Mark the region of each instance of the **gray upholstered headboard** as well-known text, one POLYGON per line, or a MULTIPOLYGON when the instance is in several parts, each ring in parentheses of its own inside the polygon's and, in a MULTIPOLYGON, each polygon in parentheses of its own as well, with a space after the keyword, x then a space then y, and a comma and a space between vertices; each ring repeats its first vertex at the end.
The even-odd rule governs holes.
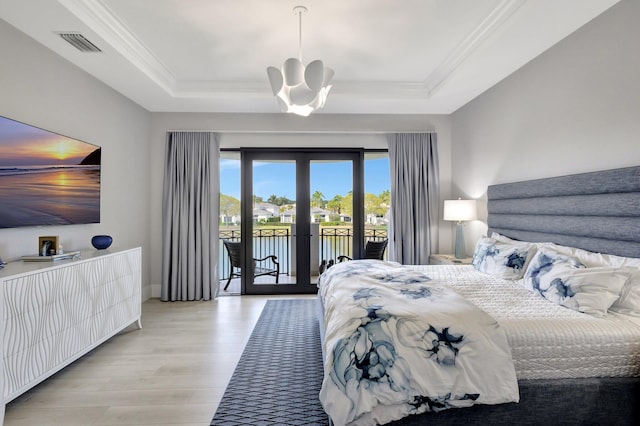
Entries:
POLYGON ((640 257, 640 166, 534 180, 488 186, 488 216, 489 236, 494 231, 514 239, 537 242, 547 241, 597 252, 613 254, 628 257, 640 257))

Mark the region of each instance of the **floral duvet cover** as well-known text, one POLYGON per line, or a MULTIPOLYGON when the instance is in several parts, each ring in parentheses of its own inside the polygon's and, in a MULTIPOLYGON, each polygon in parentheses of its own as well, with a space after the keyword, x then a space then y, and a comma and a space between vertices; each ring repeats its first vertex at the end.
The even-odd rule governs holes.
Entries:
POLYGON ((368 425, 383 424, 410 415, 478 404, 494 404, 519 401, 519 394, 515 371, 505 334, 496 321, 445 285, 430 278, 424 273, 406 268, 396 263, 373 260, 356 260, 335 265, 321 276, 318 284, 320 297, 324 307, 325 338, 324 342, 325 372, 320 397, 323 406, 335 425, 368 425))

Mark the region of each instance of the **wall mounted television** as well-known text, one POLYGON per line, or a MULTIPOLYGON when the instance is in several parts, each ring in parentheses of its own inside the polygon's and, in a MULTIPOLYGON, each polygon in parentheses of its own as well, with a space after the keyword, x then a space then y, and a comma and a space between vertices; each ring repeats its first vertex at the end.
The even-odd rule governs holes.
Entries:
POLYGON ((0 228, 11 228, 31 226, 43 226, 100 223, 101 147, 4 117, 0 116, 0 228))

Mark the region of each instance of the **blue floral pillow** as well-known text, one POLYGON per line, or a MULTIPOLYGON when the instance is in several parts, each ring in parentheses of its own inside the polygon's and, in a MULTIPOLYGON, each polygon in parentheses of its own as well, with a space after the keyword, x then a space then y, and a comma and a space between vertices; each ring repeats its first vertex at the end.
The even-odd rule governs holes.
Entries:
POLYGON ((629 277, 622 268, 610 267, 596 267, 588 268, 575 258, 557 253, 543 248, 538 251, 527 268, 524 277, 524 283, 526 287, 547 299, 557 304, 598 317, 605 316, 610 306, 619 298, 621 291, 629 277))
POLYGON ((473 266, 480 271, 500 278, 516 280, 522 278, 527 264, 531 259, 536 249, 534 245, 522 243, 512 244, 498 241, 492 238, 484 238, 480 239, 476 245, 472 261, 473 266))

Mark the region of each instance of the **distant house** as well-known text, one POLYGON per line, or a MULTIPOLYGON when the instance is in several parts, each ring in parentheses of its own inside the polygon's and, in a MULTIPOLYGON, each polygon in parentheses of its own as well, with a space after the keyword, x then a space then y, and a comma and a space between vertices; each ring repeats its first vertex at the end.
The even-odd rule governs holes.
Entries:
POLYGON ((281 212, 280 215, 280 221, 283 223, 294 223, 295 219, 296 211, 295 207, 289 207, 281 212))
MULTIPOLYGON (((316 207, 311 207, 310 212, 310 219, 311 223, 317 223, 331 220, 330 219, 330 212, 326 210, 316 207)), ((284 223, 295 223, 296 210, 295 206, 294 206, 287 209, 280 213, 280 221, 284 223)))
POLYGON ((372 225, 377 226, 388 225, 389 221, 387 217, 379 216, 376 215, 372 213, 368 213, 366 217, 366 223, 372 225))
POLYGON ((270 218, 278 216, 279 207, 277 205, 269 203, 255 203, 253 209, 253 220, 257 222, 261 222, 262 221, 266 222, 270 218))
POLYGON ((310 212, 311 219, 311 223, 317 223, 329 221, 331 212, 327 210, 316 207, 311 207, 310 212))
POLYGON ((227 225, 236 225, 241 222, 241 216, 239 215, 232 215, 220 214, 220 223, 227 225))

